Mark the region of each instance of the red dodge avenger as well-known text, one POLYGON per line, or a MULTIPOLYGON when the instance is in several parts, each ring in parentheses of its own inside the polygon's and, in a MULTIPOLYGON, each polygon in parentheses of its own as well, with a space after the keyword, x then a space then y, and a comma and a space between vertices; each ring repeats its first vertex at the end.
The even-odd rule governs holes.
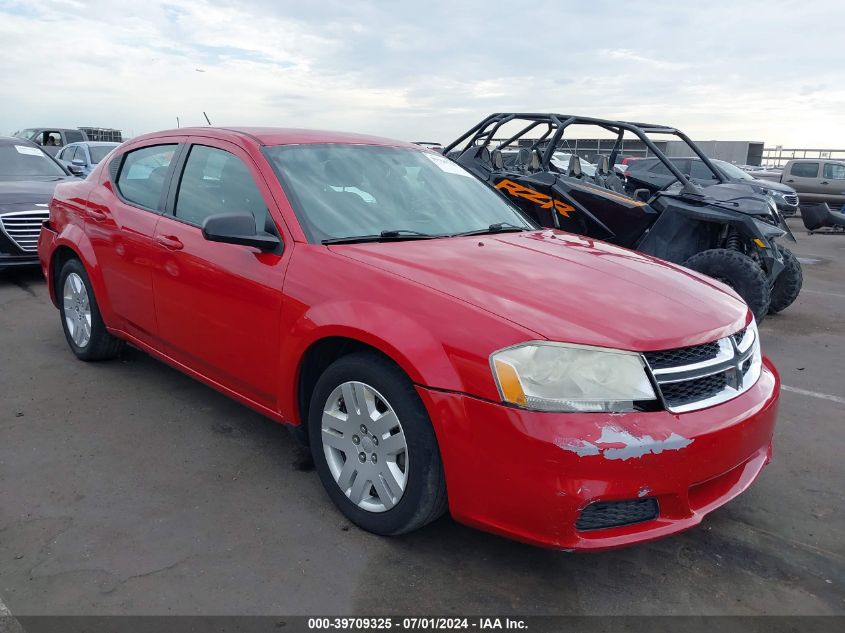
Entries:
POLYGON ((58 185, 38 243, 40 260, 71 351, 85 362, 113 358, 127 342, 275 420, 292 425, 310 445, 320 480, 338 509, 361 528, 390 536, 417 529, 448 511, 458 521, 527 542, 554 548, 596 550, 654 539, 686 529, 745 490, 769 461, 779 393, 777 370, 761 354, 757 328, 748 307, 724 285, 677 266, 604 243, 553 230, 541 230, 492 189, 443 156, 409 143, 342 133, 286 129, 201 129, 172 130, 139 137, 121 146, 86 179, 58 185))

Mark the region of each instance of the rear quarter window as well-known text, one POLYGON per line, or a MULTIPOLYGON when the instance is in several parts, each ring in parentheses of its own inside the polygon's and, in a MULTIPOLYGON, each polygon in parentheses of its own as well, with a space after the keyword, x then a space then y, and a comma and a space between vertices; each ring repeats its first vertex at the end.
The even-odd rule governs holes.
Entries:
POLYGON ((807 163, 804 162, 800 163, 794 163, 790 170, 790 174, 797 177, 814 178, 818 176, 819 170, 819 163, 815 162, 809 162, 807 163))

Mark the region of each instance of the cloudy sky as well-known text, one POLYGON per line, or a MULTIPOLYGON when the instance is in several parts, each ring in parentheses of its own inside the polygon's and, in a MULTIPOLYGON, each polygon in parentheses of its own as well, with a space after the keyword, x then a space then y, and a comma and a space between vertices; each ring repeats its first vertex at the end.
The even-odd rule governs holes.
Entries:
POLYGON ((263 125, 341 129, 415 140, 449 141, 491 111, 553 111, 673 124, 698 139, 764 140, 768 145, 837 148, 845 146, 845 3, 830 0, 701 2, 614 0, 508 2, 482 1, 251 0, 219 1, 0 0, 0 134, 35 125, 119 127, 131 135, 175 126, 178 115, 183 126, 204 124, 203 110, 215 125, 263 125))

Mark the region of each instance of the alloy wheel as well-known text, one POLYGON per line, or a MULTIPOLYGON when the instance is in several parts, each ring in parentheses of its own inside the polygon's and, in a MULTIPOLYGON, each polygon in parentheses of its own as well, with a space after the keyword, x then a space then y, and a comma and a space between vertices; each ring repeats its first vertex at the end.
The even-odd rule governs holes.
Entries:
POLYGON ((70 337, 78 348, 84 348, 91 339, 92 316, 89 296, 85 284, 80 276, 75 272, 71 272, 66 276, 63 288, 63 314, 70 337))
POLYGON ((336 483, 348 498, 360 508, 370 512, 385 512, 394 507, 403 496, 408 480, 408 453, 405 435, 399 420, 389 402, 374 388, 362 382, 351 381, 342 383, 331 392, 323 408, 321 431, 322 444, 328 467, 336 483))

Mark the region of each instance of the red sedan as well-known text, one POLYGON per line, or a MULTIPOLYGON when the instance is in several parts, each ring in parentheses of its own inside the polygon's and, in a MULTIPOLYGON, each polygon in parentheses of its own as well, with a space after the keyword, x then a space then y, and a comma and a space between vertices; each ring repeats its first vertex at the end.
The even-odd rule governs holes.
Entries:
POLYGON ((86 362, 115 357, 126 341, 277 421, 293 425, 311 446, 317 470, 330 498, 349 519, 369 531, 392 536, 418 528, 449 510, 458 521, 536 544, 565 549, 602 549, 652 539, 688 528, 747 488, 769 460, 779 392, 776 370, 761 354, 756 326, 747 307, 725 286, 687 270, 617 247, 536 226, 495 192, 443 156, 411 144, 357 135, 299 130, 201 128, 149 134, 122 145, 85 180, 58 185, 39 243, 39 258, 71 350, 86 362))

